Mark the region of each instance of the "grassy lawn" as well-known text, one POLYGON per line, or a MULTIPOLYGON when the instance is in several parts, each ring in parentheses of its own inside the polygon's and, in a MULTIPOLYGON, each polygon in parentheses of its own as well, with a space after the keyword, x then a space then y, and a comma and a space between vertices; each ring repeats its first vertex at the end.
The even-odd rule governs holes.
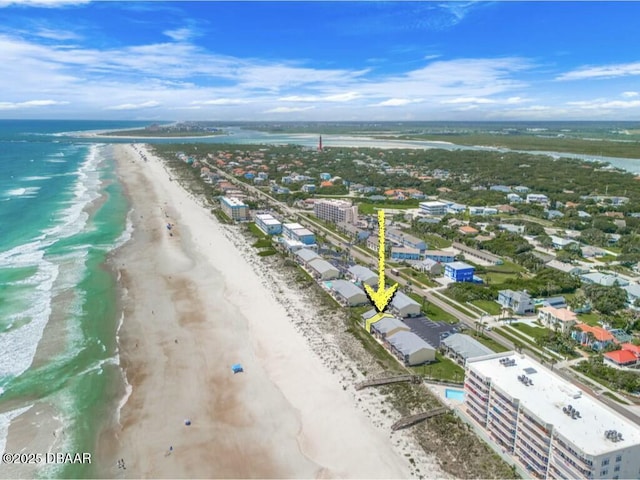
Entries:
POLYGON ((511 273, 524 272, 525 268, 519 265, 504 259, 504 263, 501 265, 492 265, 486 269, 497 272, 507 273, 511 273))
POLYGON ((509 329, 509 327, 499 327, 494 329, 494 331, 510 341, 515 344, 520 344, 524 347, 536 353, 538 357, 542 356, 545 360, 548 360, 549 356, 541 351, 532 341, 524 337, 513 329, 509 329))
POLYGON ((213 213, 221 223, 226 224, 233 224, 233 221, 220 209, 213 209, 212 211, 213 213))
POLYGON ((537 327, 533 327, 527 324, 521 323, 514 323, 510 326, 519 330, 525 334, 530 336, 535 339, 540 338, 547 338, 550 332, 548 329, 544 328, 537 327))
POLYGON ((501 312, 501 306, 495 302, 488 300, 474 300, 472 304, 492 315, 499 315, 501 312))
POLYGON ((254 222, 252 222, 247 224, 248 228, 252 235, 260 239, 268 237, 268 235, 258 228, 254 222))
POLYGON ((430 302, 426 302, 426 306, 423 310, 426 316, 430 319, 434 321, 442 321, 454 324, 459 323, 459 320, 453 315, 443 310, 439 307, 430 302))
POLYGON ((480 336, 475 332, 471 332, 470 335, 476 340, 494 351, 498 353, 507 351, 511 350, 496 341, 484 335, 480 336))
POLYGON ((592 312, 588 313, 586 313, 578 314, 577 317, 580 321, 592 326, 599 326, 598 323, 599 318, 600 320, 600 315, 596 313, 592 312))
POLYGON ((409 281, 414 279, 418 281, 428 287, 433 287, 438 286, 436 282, 429 278, 429 276, 423 273, 419 272, 410 267, 407 268, 403 268, 399 271, 403 273, 408 277, 409 281))
POLYGON ((494 285, 503 283, 508 280, 514 278, 513 274, 490 272, 486 273, 478 274, 478 277, 483 278, 484 282, 490 285, 494 285))
POLYGON ((451 298, 439 292, 434 292, 434 296, 441 300, 462 313, 469 316, 479 316, 483 314, 472 306, 469 306, 469 304, 462 305, 453 301, 451 298))
POLYGON ((452 244, 452 242, 446 239, 434 234, 421 234, 420 236, 425 239, 429 249, 433 250, 436 249, 440 249, 450 247, 452 244))
POLYGON ((436 351, 436 361, 430 364, 414 367, 410 367, 415 373, 423 375, 429 378, 433 378, 443 380, 447 380, 461 382, 464 378, 464 369, 455 362, 436 351))
MULTIPOLYGON (((454 324, 459 322, 457 318, 449 313, 443 310, 429 301, 427 301, 422 309, 425 315, 430 319, 434 321, 442 321, 454 324)), ((423 299, 418 295, 413 293, 409 293, 408 296, 409 296, 422 305, 423 299)))

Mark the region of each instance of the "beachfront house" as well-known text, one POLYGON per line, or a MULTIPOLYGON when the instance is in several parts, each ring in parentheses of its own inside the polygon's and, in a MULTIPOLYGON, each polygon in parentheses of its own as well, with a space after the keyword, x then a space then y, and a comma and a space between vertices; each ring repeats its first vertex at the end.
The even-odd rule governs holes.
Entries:
POLYGON ((372 287, 376 287, 378 283, 378 275, 372 271, 368 268, 360 265, 352 265, 347 271, 348 276, 357 283, 362 285, 366 284, 372 287))
POLYGON ((317 253, 311 250, 303 248, 298 250, 294 253, 294 257, 299 264, 306 266, 312 261, 321 258, 317 253))
POLYGON ((255 214, 255 224, 260 230, 269 235, 276 235, 282 233, 282 223, 269 214, 255 214))
POLYGON ((330 290, 338 301, 342 304, 348 306, 355 306, 364 305, 369 302, 368 298, 364 291, 353 283, 346 280, 335 280, 331 282, 330 290))
POLYGON ((392 335, 387 337, 384 343, 395 356, 406 366, 413 366, 435 361, 436 349, 413 332, 407 331, 399 331, 392 335))
POLYGON ((307 267, 312 275, 319 280, 330 280, 338 278, 340 274, 339 270, 329 262, 321 258, 316 258, 307 263, 307 267))
POLYGON ((410 327, 408 326, 398 318, 391 316, 386 316, 376 322, 372 323, 370 328, 373 336, 381 340, 384 340, 388 337, 393 335, 401 331, 411 331, 410 327))

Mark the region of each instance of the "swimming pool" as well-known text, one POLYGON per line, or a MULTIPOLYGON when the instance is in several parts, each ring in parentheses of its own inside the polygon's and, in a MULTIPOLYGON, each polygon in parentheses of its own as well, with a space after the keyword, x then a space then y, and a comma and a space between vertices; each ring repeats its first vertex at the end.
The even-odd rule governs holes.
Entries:
POLYGON ((451 399, 459 401, 464 401, 464 391, 461 390, 447 389, 445 391, 445 396, 447 399, 451 399))

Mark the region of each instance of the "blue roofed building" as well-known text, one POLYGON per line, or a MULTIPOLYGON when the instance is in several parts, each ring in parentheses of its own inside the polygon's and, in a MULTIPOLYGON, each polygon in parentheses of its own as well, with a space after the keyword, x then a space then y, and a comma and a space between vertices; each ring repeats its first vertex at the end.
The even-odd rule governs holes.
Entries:
POLYGON ((391 258, 398 260, 419 260, 421 257, 420 251, 418 249, 407 247, 399 247, 393 246, 395 247, 391 247, 391 258))
POLYGON ((445 264, 445 276, 457 282, 473 282, 475 269, 474 267, 466 263, 457 261, 459 262, 454 262, 445 264))

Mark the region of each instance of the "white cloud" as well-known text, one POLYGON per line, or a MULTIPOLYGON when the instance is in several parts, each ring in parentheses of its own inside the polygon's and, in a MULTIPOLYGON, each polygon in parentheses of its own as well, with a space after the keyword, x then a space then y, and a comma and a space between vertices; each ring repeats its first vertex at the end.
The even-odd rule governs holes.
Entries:
POLYGON ((634 75, 640 75, 640 62, 633 62, 635 63, 618 64, 603 66, 587 66, 568 72, 556 77, 556 80, 576 80, 620 77, 634 75))
POLYGON ((446 104, 490 104, 495 103, 495 100, 485 98, 471 97, 460 97, 456 98, 442 101, 441 103, 446 104))
POLYGON ((161 103, 157 101, 146 101, 148 102, 137 103, 139 104, 127 103, 114 106, 109 106, 105 108, 108 110, 132 110, 157 107, 161 105, 161 103))
POLYGON ((640 107, 640 100, 630 100, 630 101, 597 99, 586 101, 578 101, 568 102, 565 104, 585 110, 594 110, 617 109, 627 109, 640 107))
POLYGON ((322 96, 318 95, 308 95, 306 96, 294 95, 282 97, 278 99, 279 101, 290 102, 306 102, 310 103, 333 102, 349 102, 358 99, 362 96, 355 92, 347 92, 343 93, 322 96))
POLYGON ((219 106, 232 105, 243 105, 251 102, 245 99, 221 98, 209 100, 199 101, 194 101, 190 104, 197 105, 215 105, 219 106))
POLYGON ((32 33, 38 37, 45 38, 59 41, 72 40, 78 40, 82 38, 81 36, 75 33, 68 30, 55 30, 44 28, 42 28, 32 33))
POLYGON ((37 7, 43 7, 50 8, 63 7, 71 5, 77 5, 82 4, 89 3, 90 0, 0 0, 0 7, 16 6, 37 7))
POLYGON ((289 113, 305 111, 314 109, 315 107, 311 106, 307 106, 309 107, 278 107, 268 110, 264 111, 264 113, 289 113))
POLYGON ((627 92, 623 92, 621 95, 626 98, 631 98, 636 97, 640 95, 640 93, 635 91, 625 91, 627 92))
POLYGON ((422 99, 418 99, 396 98, 391 98, 380 102, 369 106, 376 107, 388 107, 403 106, 408 105, 414 103, 418 103, 423 101, 422 99))
POLYGON ((0 102, 0 110, 12 110, 25 108, 44 107, 48 106, 65 105, 69 103, 65 101, 45 100, 29 100, 31 101, 17 102, 0 102))
POLYGON ((195 33, 191 29, 187 28, 181 28, 179 29, 167 30, 162 33, 175 41, 180 42, 187 40, 193 37, 195 33))

